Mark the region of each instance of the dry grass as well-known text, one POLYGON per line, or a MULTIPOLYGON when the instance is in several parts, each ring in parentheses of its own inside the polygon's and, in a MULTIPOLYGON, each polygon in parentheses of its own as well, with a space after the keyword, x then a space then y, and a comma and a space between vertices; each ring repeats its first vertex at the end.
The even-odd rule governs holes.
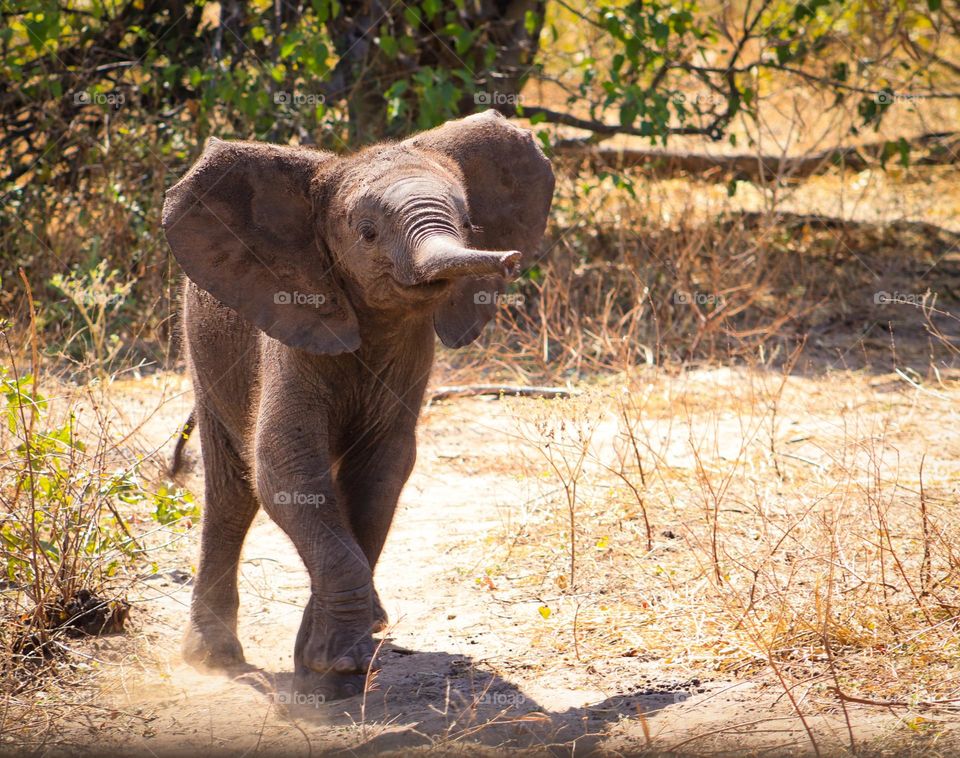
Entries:
MULTIPOLYGON (((898 375, 836 371, 818 379, 758 368, 698 370, 675 375, 649 370, 614 376, 583 398, 516 404, 526 478, 541 495, 488 548, 501 601, 538 604, 542 614, 529 614, 519 634, 532 642, 535 657, 559 667, 614 666, 618 659, 641 657, 654 662, 665 677, 673 671, 726 681, 755 677, 780 689, 800 717, 842 711, 852 703, 892 709, 905 719, 942 716, 960 707, 960 517, 956 512, 960 432, 954 431, 958 392, 955 374, 936 384, 918 386, 898 375)), ((859 734, 858 715, 849 715, 853 735, 859 734)))
POLYGON ((798 345, 806 341, 804 365, 876 366, 885 371, 895 344, 894 363, 925 375, 952 361, 958 333, 956 318, 960 277, 960 235, 925 220, 921 200, 925 177, 947 182, 941 171, 916 170, 899 192, 916 202, 884 210, 870 203, 877 177, 821 178, 826 187, 841 182, 847 195, 845 216, 822 215, 807 195, 781 197, 788 211, 758 203, 750 192, 719 196, 714 185, 644 180, 641 173, 620 177, 630 185, 618 187, 613 180, 579 175, 575 166, 563 167, 542 263, 514 289, 517 297, 499 311, 497 329, 489 331, 476 348, 440 354, 449 381, 475 381, 478 373, 515 382, 578 382, 636 365, 682 365, 723 362, 783 366, 798 345), (883 294, 906 296, 910 303, 882 302, 883 294))

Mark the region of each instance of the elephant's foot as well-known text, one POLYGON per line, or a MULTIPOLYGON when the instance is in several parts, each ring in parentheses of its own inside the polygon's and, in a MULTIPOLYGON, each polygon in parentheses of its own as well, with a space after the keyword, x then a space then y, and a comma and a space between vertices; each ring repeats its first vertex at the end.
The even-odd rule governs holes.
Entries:
POLYGON ((363 690, 367 673, 373 663, 375 644, 372 635, 373 623, 371 586, 368 584, 355 590, 313 595, 306 609, 295 651, 295 691, 304 695, 311 695, 331 700, 360 694, 363 690))
POLYGON ((366 683, 366 674, 340 674, 332 672, 320 673, 310 670, 299 670, 294 673, 293 684, 293 696, 290 700, 292 704, 317 706, 327 702, 356 696, 363 693, 366 683))
POLYGON ((218 620, 214 620, 208 625, 201 625, 191 620, 182 644, 182 654, 185 661, 198 669, 217 671, 227 671, 245 667, 245 661, 242 647, 235 634, 231 632, 218 620))
POLYGON ((372 632, 377 633, 385 631, 389 624, 389 620, 388 615, 383 606, 376 589, 372 589, 372 605, 373 621, 372 632))
POLYGON ((306 668, 317 673, 325 674, 330 672, 346 676, 356 674, 365 675, 373 661, 375 646, 371 633, 372 624, 368 612, 362 623, 352 624, 323 624, 320 628, 314 627, 303 650, 303 663, 306 668))

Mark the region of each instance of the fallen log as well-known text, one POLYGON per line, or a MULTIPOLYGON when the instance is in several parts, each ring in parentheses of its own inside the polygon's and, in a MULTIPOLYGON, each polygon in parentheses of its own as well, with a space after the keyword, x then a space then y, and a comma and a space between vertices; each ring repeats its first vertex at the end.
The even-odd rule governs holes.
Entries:
POLYGON ((506 385, 495 384, 475 384, 477 385, 443 386, 434 388, 430 393, 430 402, 457 397, 478 396, 482 395, 527 397, 540 398, 565 398, 577 393, 572 390, 556 387, 506 385))
MULTIPOLYGON (((835 167, 858 171, 899 160, 901 142, 879 141, 856 146, 838 147, 799 156, 760 155, 747 153, 731 154, 713 154, 655 149, 618 148, 586 145, 577 141, 568 141, 557 144, 556 151, 561 156, 580 159, 594 171, 617 170, 641 167, 647 175, 661 178, 692 176, 709 181, 743 180, 760 183, 774 181, 798 180, 825 173, 835 167)), ((911 165, 945 165, 960 163, 960 132, 932 132, 904 141, 903 145, 909 152, 911 165)))

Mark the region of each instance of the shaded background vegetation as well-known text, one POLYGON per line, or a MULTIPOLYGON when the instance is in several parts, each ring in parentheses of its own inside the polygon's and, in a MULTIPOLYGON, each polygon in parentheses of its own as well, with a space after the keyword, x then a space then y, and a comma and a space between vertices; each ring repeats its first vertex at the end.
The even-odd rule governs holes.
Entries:
MULTIPOLYGON (((3 157, 0 181, 0 305, 21 324, 28 312, 18 268, 25 268, 40 307, 37 315, 47 354, 110 365, 170 364, 178 273, 159 230, 163 193, 198 155, 208 135, 310 144, 340 152, 377 139, 399 137, 490 106, 528 121, 569 183, 558 199, 546 248, 563 275, 594 276, 593 289, 617 291, 596 313, 582 300, 573 311, 601 331, 628 326, 628 355, 688 358, 715 350, 717 333, 755 331, 817 304, 800 298, 788 308, 756 308, 759 258, 716 260, 719 245, 731 250, 729 233, 711 233, 691 246, 690 233, 649 235, 652 205, 637 195, 637 180, 645 173, 704 173, 696 159, 709 152, 708 181, 722 180, 735 195, 740 179, 749 179, 773 194, 763 211, 776 210, 778 187, 787 186, 798 168, 768 153, 804 153, 813 171, 849 161, 857 167, 953 160, 953 144, 943 125, 959 89, 958 8, 940 0, 895 1, 779 0, 567 3, 530 0, 423 2, 91 2, 4 2, 0 44, 0 149, 3 157), (829 132, 793 128, 799 112, 814 110, 829 123, 829 132), (678 303, 670 298, 693 287, 713 294, 710 303, 678 303), (867 141, 871 149, 856 153, 835 148, 867 141), (651 310, 661 319, 659 334, 649 317, 651 310), (753 300, 735 299, 746 286, 753 300)), ((539 293, 546 273, 538 268, 526 277, 527 308, 504 316, 537 332, 531 344, 542 344, 545 328, 563 342, 564 314, 541 314, 539 293)), ((569 369, 560 344, 539 366, 569 369)), ((770 297, 797 285, 762 275, 770 297)), ((601 364, 625 356, 608 345, 593 349, 601 364)), ((557 280, 556 297, 568 299, 570 280, 557 280)))

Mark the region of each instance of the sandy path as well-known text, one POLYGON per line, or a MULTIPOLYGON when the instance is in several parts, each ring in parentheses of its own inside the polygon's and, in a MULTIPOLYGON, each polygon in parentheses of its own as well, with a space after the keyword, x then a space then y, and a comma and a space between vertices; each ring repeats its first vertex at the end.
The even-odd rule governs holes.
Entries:
MULTIPOLYGON (((557 754, 585 754, 598 747, 631 753, 652 744, 661 750, 698 734, 718 730, 718 735, 695 742, 697 749, 758 750, 790 746, 790 752, 808 753, 808 744, 784 699, 749 682, 711 682, 692 688, 687 681, 661 681, 656 663, 635 656, 579 666, 552 660, 530 642, 528 621, 538 606, 478 585, 486 559, 483 536, 519 520, 532 496, 522 479, 510 475, 517 452, 514 415, 523 400, 460 399, 426 409, 421 423, 418 464, 406 489, 375 579, 393 624, 379 655, 381 670, 367 697, 321 704, 288 702, 293 645, 307 591, 306 575, 288 539, 261 512, 248 538, 241 566, 240 636, 248 661, 259 670, 235 680, 197 673, 179 659, 179 643, 189 599, 199 529, 194 529, 157 556, 159 575, 141 583, 134 596, 133 635, 97 642, 97 650, 111 650, 118 661, 102 681, 105 710, 123 713, 96 725, 96 744, 78 739, 89 751, 147 755, 322 753, 336 749, 354 754, 419 748, 448 752, 525 748, 557 754), (721 731, 734 723, 747 723, 731 741, 721 731)), ((188 391, 156 409, 157 381, 167 381, 166 396, 187 388, 180 377, 135 381, 117 391, 128 424, 142 425, 140 444, 145 451, 164 446, 191 404, 188 391)), ((198 495, 204 490, 197 440, 189 445, 193 466, 186 483, 198 495)), ((823 722, 819 728, 843 741, 840 722, 823 722)))

